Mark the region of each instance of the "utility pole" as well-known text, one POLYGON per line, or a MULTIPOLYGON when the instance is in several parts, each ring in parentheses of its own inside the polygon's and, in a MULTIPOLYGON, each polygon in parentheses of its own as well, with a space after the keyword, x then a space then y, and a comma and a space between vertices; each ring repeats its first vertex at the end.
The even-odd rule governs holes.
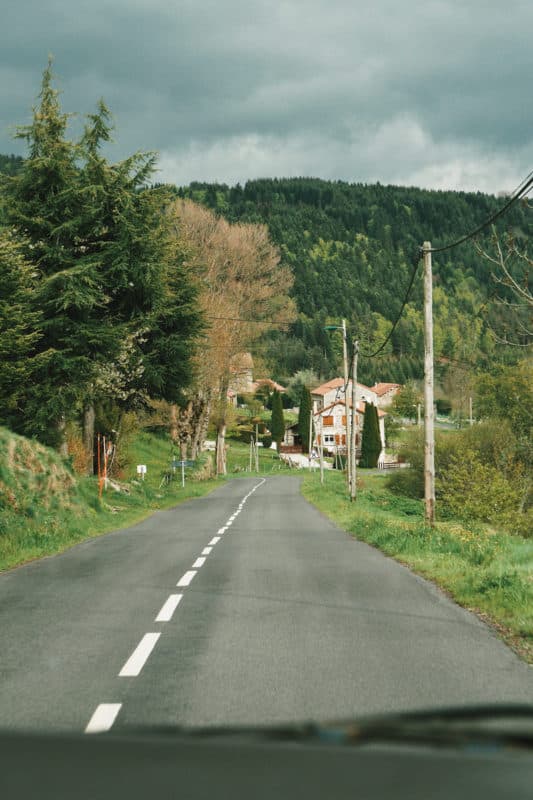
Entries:
POLYGON ((322 486, 324 482, 324 470, 323 447, 323 428, 322 415, 320 415, 321 424, 320 427, 320 482, 322 486))
POLYGON ((310 470, 311 468, 311 455, 313 440, 313 411, 311 407, 310 414, 309 434, 308 455, 308 464, 310 470))
MULTIPOLYGON (((351 467, 349 455, 350 451, 350 432, 348 400, 349 379, 348 370, 347 337, 346 339, 346 322, 344 318, 342 322, 343 348, 344 386, 345 384, 345 403, 346 435, 346 452, 348 456, 346 459, 348 486, 351 493, 352 482, 351 467)), ((352 397, 353 395, 353 386, 352 388, 352 397)))
POLYGON ((352 368, 352 397, 351 420, 350 455, 351 469, 351 477, 350 498, 352 502, 356 500, 357 489, 356 484, 356 455, 357 433, 357 410, 356 406, 357 402, 357 372, 358 362, 359 342, 354 338, 353 345, 352 368))
POLYGON ((255 464, 256 472, 260 473, 259 472, 259 454, 258 443, 259 445, 258 438, 258 425, 256 422, 255 431, 255 464))
POLYGON ((425 343, 424 368, 424 436, 425 440, 424 455, 425 520, 432 526, 435 521, 435 488, 434 441, 434 382, 433 345, 432 292, 432 272, 431 243, 426 241, 423 246, 424 268, 424 339, 425 343))

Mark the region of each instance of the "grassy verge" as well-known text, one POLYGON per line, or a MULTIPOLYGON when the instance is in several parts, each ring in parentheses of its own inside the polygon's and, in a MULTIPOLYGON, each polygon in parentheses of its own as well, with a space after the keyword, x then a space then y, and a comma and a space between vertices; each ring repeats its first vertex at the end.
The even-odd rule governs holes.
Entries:
POLYGON ((84 539, 136 523, 157 510, 167 508, 188 499, 204 495, 217 486, 218 482, 214 480, 200 481, 188 479, 184 490, 177 480, 161 486, 161 479, 168 466, 170 449, 167 443, 155 436, 143 433, 133 442, 131 456, 132 467, 120 484, 126 491, 117 492, 110 489, 99 499, 97 478, 75 478, 53 452, 10 434, 9 441, 13 442, 20 453, 7 467, 3 462, 4 482, 0 473, 0 489, 4 489, 0 504, 0 571, 37 558, 58 553, 84 539), (145 481, 137 480, 136 467, 138 463, 146 464, 148 468, 145 481))
MULTIPOLYGON (((168 508, 190 499, 203 496, 222 484, 225 479, 202 479, 202 462, 210 456, 202 456, 199 471, 187 470, 185 488, 181 487, 181 477, 179 470, 169 483, 161 482, 168 471, 171 457, 171 449, 168 440, 146 432, 138 435, 131 445, 129 459, 131 465, 120 484, 126 491, 116 492, 110 489, 99 499, 97 478, 75 478, 54 452, 0 428, 0 448, 6 457, 0 460, 0 572, 37 558, 58 553, 87 538, 103 534, 139 522, 157 510, 168 508), (136 474, 136 464, 146 464, 147 472, 144 480, 139 480, 136 474)), ((229 442, 228 459, 228 478, 246 476, 249 459, 249 446, 236 442, 229 442)), ((259 449, 260 475, 276 473, 287 469, 274 451, 259 449)))
POLYGON ((341 527, 361 540, 375 546, 408 566, 418 573, 434 581, 461 605, 476 612, 486 621, 492 624, 509 645, 533 665, 533 541, 492 530, 482 525, 471 525, 458 521, 438 522, 433 529, 424 524, 422 502, 395 496, 385 489, 383 475, 363 475, 356 505, 347 500, 343 475, 328 473, 323 488, 316 474, 306 474, 302 486, 304 496, 341 527))

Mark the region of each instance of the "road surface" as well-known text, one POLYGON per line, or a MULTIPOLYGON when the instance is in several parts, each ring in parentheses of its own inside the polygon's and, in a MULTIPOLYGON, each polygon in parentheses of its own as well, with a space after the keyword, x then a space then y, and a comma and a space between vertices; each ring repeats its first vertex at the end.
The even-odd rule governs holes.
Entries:
POLYGON ((338 529, 300 496, 298 477, 233 479, 208 496, 156 514, 136 526, 84 542, 61 555, 38 561, 0 575, 0 729, 91 731, 153 725, 208 725, 344 718, 371 713, 480 702, 533 701, 533 671, 474 616, 449 601, 439 590, 392 560, 338 529))

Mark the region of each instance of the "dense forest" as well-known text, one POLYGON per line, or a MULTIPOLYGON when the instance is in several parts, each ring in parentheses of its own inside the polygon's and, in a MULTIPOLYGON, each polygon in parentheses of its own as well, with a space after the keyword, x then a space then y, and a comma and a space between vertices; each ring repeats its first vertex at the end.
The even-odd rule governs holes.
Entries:
MULTIPOLYGON (((281 380, 301 369, 309 369, 326 378, 339 371, 340 338, 324 332, 324 324, 347 319, 351 336, 357 334, 367 352, 383 341, 400 309, 420 245, 428 239, 434 247, 445 244, 476 228, 503 205, 506 199, 480 193, 423 190, 412 187, 352 184, 308 178, 251 180, 243 186, 197 183, 176 189, 177 195, 199 201, 233 222, 266 223, 285 264, 289 265, 294 275, 293 295, 300 315, 288 331, 276 332, 263 342, 264 352, 276 378, 281 380)), ((498 346, 490 331, 500 327, 507 308, 490 303, 494 290, 490 263, 480 255, 472 241, 434 258, 435 353, 437 362, 469 364, 477 367, 515 357, 512 349, 498 346)), ((404 380, 423 376, 422 277, 420 268, 408 305, 384 355, 375 359, 360 358, 361 380, 404 380)), ((512 232, 517 239, 532 234, 532 216, 524 206, 515 205, 498 223, 498 233, 512 232)), ((492 233, 487 230, 480 244, 490 251, 492 233)))
MULTIPOLYGON (((341 338, 325 331, 325 325, 347 319, 350 337, 359 336, 362 353, 373 351, 384 340, 399 312, 421 244, 428 239, 437 248, 476 228, 503 205, 506 199, 480 193, 425 190, 413 187, 357 184, 308 178, 251 180, 243 186, 194 182, 186 187, 168 187, 172 194, 199 202, 230 222, 267 223, 271 237, 280 250, 282 264, 289 267, 294 277, 292 293, 299 315, 289 327, 269 333, 254 348, 275 378, 283 382, 299 370, 312 370, 317 376, 328 378, 340 372, 341 338)), ((433 258, 435 358, 442 382, 454 363, 465 369, 478 369, 514 360, 517 351, 499 344, 493 334, 509 326, 509 307, 494 301, 495 287, 491 265, 480 253, 472 241, 433 258)), ((423 377, 422 271, 420 267, 408 304, 387 348, 375 359, 360 357, 360 380, 370 383, 377 380, 405 381, 423 377)), ((516 203, 497 224, 497 234, 511 233, 519 241, 531 235, 533 223, 530 209, 516 203)), ((0 155, 0 172, 14 175, 24 164, 20 156, 0 155)), ((493 231, 487 230, 477 243, 490 252, 493 231)))

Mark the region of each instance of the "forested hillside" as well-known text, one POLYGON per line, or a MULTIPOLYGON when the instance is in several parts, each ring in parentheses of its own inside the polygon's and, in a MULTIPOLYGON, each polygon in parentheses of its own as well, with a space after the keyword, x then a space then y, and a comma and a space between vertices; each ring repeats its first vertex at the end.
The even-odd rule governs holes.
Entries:
MULTIPOLYGON (((244 187, 197 183, 176 190, 178 194, 203 203, 232 221, 264 222, 294 275, 293 297, 301 314, 288 333, 275 333, 265 349, 278 379, 305 367, 327 377, 338 370, 339 343, 323 330, 326 321, 348 320, 351 334, 358 333, 363 348, 370 349, 384 339, 401 306, 418 248, 426 239, 438 247, 475 228, 504 204, 505 199, 479 193, 429 191, 411 187, 353 184, 304 178, 250 180, 244 187)), ((472 242, 434 258, 435 355, 439 357, 479 365, 513 357, 511 351, 496 344, 490 328, 498 329, 506 309, 488 302, 494 290, 490 264, 478 254, 472 242)), ((403 381, 423 374, 422 282, 420 269, 409 304, 393 336, 387 356, 373 360, 361 358, 360 368, 362 380, 386 379, 403 381)), ((498 232, 511 230, 518 238, 532 233, 532 217, 524 207, 515 206, 499 221, 498 232)), ((482 244, 490 249, 490 231, 482 238, 482 244)))

